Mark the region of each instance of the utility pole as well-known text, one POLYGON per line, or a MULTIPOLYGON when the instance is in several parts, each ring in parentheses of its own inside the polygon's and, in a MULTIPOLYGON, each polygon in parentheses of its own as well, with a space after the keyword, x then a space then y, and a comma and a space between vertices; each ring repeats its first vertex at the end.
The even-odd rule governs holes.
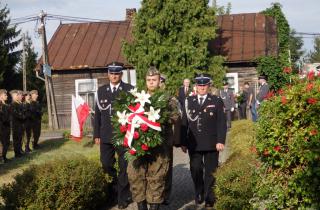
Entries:
MULTIPOLYGON (((50 76, 46 73, 44 73, 45 80, 46 94, 47 101, 49 128, 52 129, 58 129, 59 125, 58 124, 56 108, 54 96, 53 94, 52 81, 51 74, 50 76)), ((45 23, 46 12, 45 14, 42 10, 39 15, 41 24, 39 29, 39 33, 43 36, 41 36, 42 40, 42 50, 43 68, 45 68, 49 66, 48 52, 46 36, 45 23)))
POLYGON ((23 32, 23 38, 22 36, 23 42, 22 40, 23 44, 23 51, 22 58, 23 60, 22 65, 23 81, 23 91, 27 91, 26 72, 26 48, 25 50, 26 46, 25 35, 23 32))

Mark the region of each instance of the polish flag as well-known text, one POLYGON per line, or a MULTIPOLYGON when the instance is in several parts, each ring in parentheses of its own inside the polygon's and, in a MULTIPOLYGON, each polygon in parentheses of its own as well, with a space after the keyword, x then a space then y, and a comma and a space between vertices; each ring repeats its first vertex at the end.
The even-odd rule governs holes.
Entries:
POLYGON ((78 96, 76 96, 76 97, 72 95, 72 106, 71 125, 71 136, 72 136, 74 140, 80 141, 82 137, 83 126, 89 114, 90 108, 87 103, 86 104, 82 97, 78 96))

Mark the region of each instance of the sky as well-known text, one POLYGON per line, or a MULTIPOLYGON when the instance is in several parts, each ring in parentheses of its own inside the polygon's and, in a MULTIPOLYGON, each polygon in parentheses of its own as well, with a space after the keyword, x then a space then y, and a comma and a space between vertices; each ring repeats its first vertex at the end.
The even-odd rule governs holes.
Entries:
MULTIPOLYGON (((61 15, 99 19, 112 20, 125 20, 125 8, 135 8, 139 9, 141 0, 118 0, 114 1, 106 0, 0 0, 1 7, 6 4, 10 10, 10 15, 11 19, 39 14, 42 9, 48 14, 61 15)), ((272 2, 279 2, 283 7, 283 11, 291 27, 292 28, 299 32, 320 33, 320 0, 217 0, 217 4, 220 6, 226 6, 229 1, 232 5, 231 12, 232 14, 243 13, 252 13, 259 12, 270 6, 272 2)), ((22 24, 18 26, 23 32, 27 32, 32 37, 33 43, 37 52, 40 52, 41 48, 41 41, 36 31, 38 26, 35 21, 28 23, 22 24)), ((49 41, 61 21, 54 20, 50 20, 46 21, 47 37, 49 41)), ((313 49, 313 36, 308 36, 303 39, 305 44, 304 47, 307 51, 313 49)), ((212 0, 208 3, 212 5, 212 0)))

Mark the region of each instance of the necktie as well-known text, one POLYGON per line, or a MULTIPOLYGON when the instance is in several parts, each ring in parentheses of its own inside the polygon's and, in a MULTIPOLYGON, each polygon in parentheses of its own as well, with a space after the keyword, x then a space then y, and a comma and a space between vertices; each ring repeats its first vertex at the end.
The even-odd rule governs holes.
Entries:
POLYGON ((115 93, 117 90, 116 86, 115 88, 114 86, 113 89, 112 93, 115 93))
POLYGON ((198 98, 200 99, 200 101, 199 105, 201 106, 203 104, 204 98, 202 97, 198 98))
POLYGON ((188 87, 185 87, 185 95, 187 95, 188 91, 188 87))

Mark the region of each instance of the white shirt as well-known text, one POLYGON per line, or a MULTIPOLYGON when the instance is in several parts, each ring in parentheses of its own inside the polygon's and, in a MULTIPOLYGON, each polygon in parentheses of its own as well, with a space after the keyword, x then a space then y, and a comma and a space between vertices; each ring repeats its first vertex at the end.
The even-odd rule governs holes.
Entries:
POLYGON ((202 95, 201 97, 201 95, 197 95, 198 99, 198 103, 200 104, 200 98, 203 98, 202 105, 206 99, 207 95, 206 93, 206 95, 202 95))
POLYGON ((115 87, 117 91, 120 85, 120 81, 117 85, 113 85, 111 82, 110 85, 111 90, 113 93, 113 88, 115 87))

